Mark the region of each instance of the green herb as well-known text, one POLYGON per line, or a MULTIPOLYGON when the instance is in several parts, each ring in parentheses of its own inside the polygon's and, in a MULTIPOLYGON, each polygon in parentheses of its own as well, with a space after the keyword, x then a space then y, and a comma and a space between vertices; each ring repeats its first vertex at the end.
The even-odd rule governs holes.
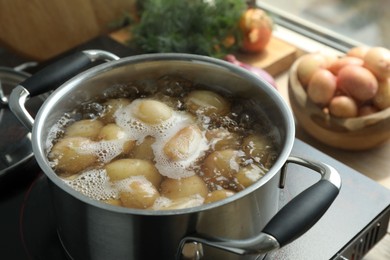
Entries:
POLYGON ((244 0, 145 0, 142 1, 140 21, 131 28, 132 38, 130 44, 143 51, 148 53, 155 52, 169 52, 192 53, 217 57, 221 57, 238 48, 240 42, 239 19, 247 7, 244 0))

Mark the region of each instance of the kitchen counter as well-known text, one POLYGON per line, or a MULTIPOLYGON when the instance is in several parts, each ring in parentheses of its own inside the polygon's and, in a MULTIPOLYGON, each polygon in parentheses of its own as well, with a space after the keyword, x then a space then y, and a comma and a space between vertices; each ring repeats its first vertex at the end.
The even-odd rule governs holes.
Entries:
MULTIPOLYGON (((390 140, 380 146, 370 150, 355 152, 345 151, 327 146, 322 144, 308 135, 297 125, 297 129, 296 136, 303 141, 330 156, 354 169, 390 190, 390 140)), ((279 42, 284 42, 291 47, 296 48, 296 52, 292 55, 291 49, 285 53, 283 66, 283 70, 276 70, 275 66, 268 67, 273 70, 272 73, 275 77, 278 88, 282 96, 289 102, 287 85, 288 79, 288 62, 292 63, 295 58, 303 53, 324 50, 338 52, 307 38, 281 27, 275 26, 274 37, 279 42)), ((364 258, 364 260, 384 260, 390 259, 390 229, 387 234, 364 258)), ((124 33, 115 33, 110 36, 117 41, 123 43, 129 37, 124 33)), ((252 58, 242 61, 257 65, 262 67, 263 62, 252 58)), ((20 60, 15 60, 13 65, 17 65, 20 60)))
MULTIPOLYGON (((347 165, 375 181, 386 188, 390 189, 390 140, 379 146, 369 150, 352 152, 353 151, 346 151, 324 145, 310 136, 297 124, 296 133, 296 137, 307 143, 328 155, 347 165)), ((274 36, 291 43, 299 43, 296 47, 305 52, 327 51, 334 52, 338 52, 325 46, 280 27, 275 27, 274 36)), ((386 236, 364 257, 364 260, 385 260, 390 259, 390 229, 389 229, 386 236)), ((287 102, 289 102, 287 84, 288 86, 288 70, 276 76, 276 81, 280 92, 287 102)))
MULTIPOLYGON (((287 102, 289 103, 288 92, 288 67, 293 63, 296 58, 305 53, 321 51, 338 54, 343 54, 339 51, 280 26, 275 25, 273 35, 273 40, 277 42, 278 48, 272 46, 268 46, 268 53, 253 56, 237 55, 242 61, 252 65, 260 67, 266 70, 275 77, 278 89, 287 102), (278 64, 270 65, 270 56, 275 55, 278 64), (296 47, 295 51, 291 50, 296 47), (284 47, 286 49, 279 49, 284 47)), ((310 136, 297 124, 296 131, 296 137, 308 144, 341 162, 375 181, 386 188, 390 189, 390 140, 379 146, 370 150, 354 152, 337 149, 325 145, 310 136)), ((390 259, 390 229, 387 234, 364 258, 364 260, 385 260, 390 259)), ((124 29, 113 33, 110 36, 117 41, 122 43, 128 40, 128 30, 124 29)), ((269 44, 274 44, 272 40, 269 44)))

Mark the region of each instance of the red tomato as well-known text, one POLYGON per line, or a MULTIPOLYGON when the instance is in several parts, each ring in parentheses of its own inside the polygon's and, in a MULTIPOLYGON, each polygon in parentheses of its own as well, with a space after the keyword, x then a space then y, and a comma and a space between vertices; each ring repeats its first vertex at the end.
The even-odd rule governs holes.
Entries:
POLYGON ((273 23, 271 18, 262 9, 256 8, 248 8, 244 13, 240 20, 240 28, 243 33, 243 41, 241 47, 243 51, 248 52, 259 52, 263 50, 266 46, 270 40, 272 33, 273 23))

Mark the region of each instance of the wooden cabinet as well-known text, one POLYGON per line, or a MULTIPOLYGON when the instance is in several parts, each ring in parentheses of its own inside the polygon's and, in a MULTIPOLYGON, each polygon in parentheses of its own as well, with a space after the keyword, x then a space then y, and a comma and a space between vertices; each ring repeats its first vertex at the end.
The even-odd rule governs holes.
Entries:
POLYGON ((50 58, 59 54, 110 30, 109 23, 121 17, 124 12, 135 12, 136 0, 52 0, 48 1, 44 0, 0 0, 0 43, 1 47, 9 49, 20 55, 39 61, 50 58))

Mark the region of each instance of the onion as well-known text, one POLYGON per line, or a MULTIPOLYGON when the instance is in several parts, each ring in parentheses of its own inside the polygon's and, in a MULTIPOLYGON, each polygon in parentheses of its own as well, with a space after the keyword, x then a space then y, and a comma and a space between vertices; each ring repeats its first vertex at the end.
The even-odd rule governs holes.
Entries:
POLYGON ((239 66, 246 69, 251 72, 253 73, 260 78, 263 79, 273 86, 276 90, 277 88, 277 86, 275 80, 269 73, 264 70, 250 65, 237 60, 235 56, 231 54, 230 54, 225 57, 225 60, 231 63, 239 66))

